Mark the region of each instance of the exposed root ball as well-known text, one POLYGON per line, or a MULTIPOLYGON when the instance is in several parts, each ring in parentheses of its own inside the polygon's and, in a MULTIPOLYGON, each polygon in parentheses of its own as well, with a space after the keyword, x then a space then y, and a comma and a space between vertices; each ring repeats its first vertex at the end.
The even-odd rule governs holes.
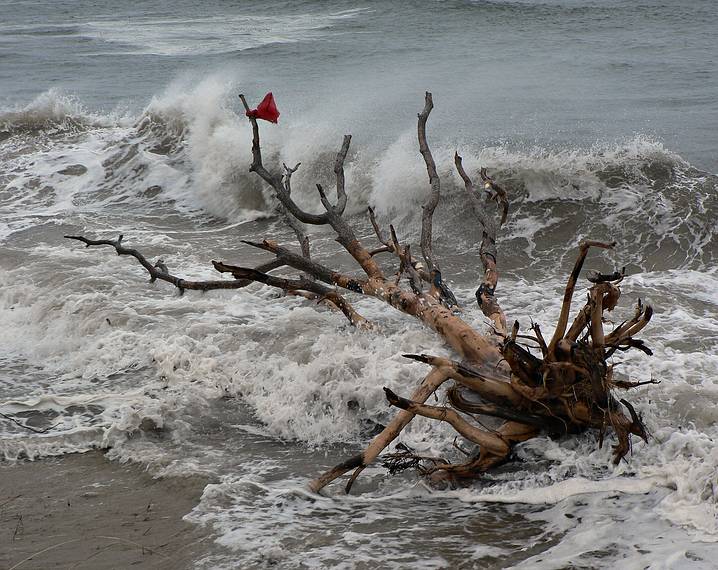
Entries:
POLYGON ((453 464, 442 458, 420 456, 405 446, 382 458, 391 473, 414 467, 435 482, 456 482, 472 478, 509 459, 513 445, 541 434, 562 435, 589 429, 599 430, 601 444, 607 431, 615 433, 614 462, 619 462, 631 450, 631 434, 647 439, 646 427, 630 403, 613 395, 616 389, 631 389, 646 383, 613 380, 613 366, 609 360, 616 352, 636 349, 650 355, 652 351, 636 336, 650 321, 653 309, 638 302, 634 317, 605 333, 603 315, 617 305, 625 270, 609 273, 591 272, 587 302, 569 326, 570 304, 589 248, 612 249, 615 244, 587 240, 579 245, 579 254, 568 280, 554 334, 547 342, 537 324, 530 325, 531 334, 521 334, 518 321, 508 330, 507 319, 496 295, 499 277, 496 235, 507 219, 509 209, 508 192, 481 168, 481 189, 476 189, 457 152, 453 162, 474 208, 482 236, 478 256, 484 271, 475 295, 480 309, 492 324, 491 331, 483 335, 460 318, 457 300, 448 286, 433 251, 432 218, 440 199, 441 183, 427 138, 426 125, 434 104, 431 93, 427 93, 417 124, 419 149, 428 172, 429 192, 422 207, 421 250, 423 262, 414 257, 410 245, 402 242, 394 226, 384 232, 370 207, 367 212, 380 247, 366 248, 344 216, 347 201, 344 167, 352 136, 345 135, 335 161, 336 197, 331 199, 320 184, 315 187, 325 212, 317 214, 303 211, 292 197, 291 177, 301 165, 265 168, 261 150, 259 125, 244 96, 240 96, 253 130, 251 169, 274 191, 277 212, 296 233, 299 252, 268 239, 243 243, 272 254, 274 258, 254 268, 213 261, 216 271, 232 277, 208 281, 186 280, 174 274, 161 259, 152 264, 139 250, 125 247, 122 234, 115 240, 67 236, 88 246, 112 246, 118 255, 133 257, 148 273, 151 281, 165 281, 180 290, 240 289, 251 283, 260 283, 342 312, 353 326, 369 331, 374 327, 348 302, 351 295, 367 295, 417 319, 436 331, 457 356, 457 360, 427 355, 405 355, 410 359, 429 365, 432 369, 408 399, 385 388, 388 403, 400 411, 363 451, 311 481, 309 488, 316 492, 343 475, 353 471, 346 486, 347 493, 361 472, 375 461, 416 415, 448 423, 463 437, 477 446, 464 463, 453 464), (311 244, 304 224, 331 226, 337 242, 356 263, 357 272, 344 273, 311 259, 311 244), (447 406, 427 405, 426 400, 446 381, 452 380, 447 406), (479 416, 497 417, 504 421, 496 430, 486 426, 479 416), (299 272, 289 277, 270 274, 279 269, 299 272), (519 344, 526 339, 536 344, 534 352, 519 344))

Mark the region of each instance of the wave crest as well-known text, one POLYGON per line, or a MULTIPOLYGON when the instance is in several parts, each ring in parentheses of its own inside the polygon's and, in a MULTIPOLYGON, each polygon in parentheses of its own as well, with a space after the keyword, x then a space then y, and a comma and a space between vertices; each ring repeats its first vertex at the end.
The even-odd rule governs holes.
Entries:
POLYGON ((36 133, 41 131, 58 132, 78 132, 94 126, 107 127, 117 124, 117 118, 106 115, 93 114, 87 111, 79 100, 52 87, 47 91, 39 95, 27 105, 10 110, 0 112, 0 134, 5 133, 5 137, 22 132, 36 133))
MULTIPOLYGON (((638 244, 635 262, 645 268, 666 259, 708 262, 715 256, 712 246, 715 230, 710 218, 718 212, 717 177, 697 170, 657 140, 642 136, 581 148, 525 147, 516 142, 487 146, 478 141, 430 140, 442 180, 442 203, 437 212, 437 236, 443 227, 459 228, 462 235, 472 236, 476 226, 462 184, 452 165, 457 146, 468 173, 476 178, 480 167, 487 167, 492 175, 508 188, 514 213, 505 234, 524 264, 542 250, 551 251, 558 231, 564 244, 576 238, 576 233, 638 244)), ((111 201, 143 210, 149 200, 160 200, 172 209, 239 222, 274 214, 274 199, 261 180, 247 169, 251 163, 251 129, 238 107, 236 82, 214 75, 197 83, 188 78, 170 85, 164 93, 154 98, 134 122, 113 123, 112 117, 92 118, 79 104, 50 91, 24 110, 27 125, 64 125, 68 128, 95 120, 107 128, 93 130, 94 139, 105 137, 104 149, 93 146, 88 152, 101 157, 92 181, 78 179, 71 192, 86 194, 73 205, 93 207, 111 201)), ((383 222, 393 222, 411 237, 418 231, 421 207, 430 186, 412 129, 387 140, 368 139, 360 131, 345 164, 350 214, 360 215, 371 204, 383 222)), ((293 179, 293 196, 302 208, 316 212, 323 211, 315 187, 318 182, 330 188, 334 185, 333 162, 342 139, 335 123, 288 111, 279 126, 262 125, 262 144, 265 166, 279 174, 282 163, 303 163, 293 179)), ((77 152, 77 139, 72 139, 65 150, 58 146, 53 167, 36 168, 35 184, 48 182, 46 172, 58 172, 67 152, 77 152)), ((69 184, 64 178, 50 183, 69 184)))

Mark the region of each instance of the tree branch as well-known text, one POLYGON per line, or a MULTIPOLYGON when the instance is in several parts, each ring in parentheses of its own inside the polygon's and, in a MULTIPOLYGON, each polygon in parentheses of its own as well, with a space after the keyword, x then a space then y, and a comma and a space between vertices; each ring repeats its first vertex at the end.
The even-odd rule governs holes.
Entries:
POLYGON ((220 261, 211 261, 216 270, 222 273, 229 272, 237 279, 245 279, 253 282, 257 282, 289 292, 305 291, 313 294, 317 300, 330 302, 347 317, 351 324, 363 329, 371 329, 371 323, 358 313, 348 301, 336 291, 303 276, 297 279, 289 279, 272 276, 255 269, 230 265, 220 261))
POLYGON ((338 216, 343 215, 347 202, 347 196, 345 190, 345 178, 343 166, 348 152, 351 140, 351 135, 344 135, 342 146, 336 157, 334 168, 335 177, 336 177, 337 200, 337 204, 334 209, 338 216))
MULTIPOLYGON (((105 245, 113 247, 120 256, 127 255, 135 258, 150 275, 150 283, 159 280, 170 283, 179 289, 181 294, 184 290, 196 290, 205 291, 223 289, 237 289, 245 287, 253 281, 245 279, 197 281, 187 280, 169 273, 166 266, 162 260, 158 260, 154 265, 141 253, 137 249, 127 248, 121 245, 124 236, 120 234, 117 240, 95 240, 80 236, 72 236, 66 235, 65 238, 79 241, 85 243, 86 247, 105 245)), ((285 265, 279 260, 274 260, 256 267, 258 271, 266 272, 285 265)))
POLYGON ((440 198, 440 179, 437 172, 435 163, 426 139, 426 124, 433 107, 433 101, 431 92, 425 92, 425 107, 418 115, 418 123, 417 127, 418 133, 419 149, 426 166, 431 189, 430 193, 422 208, 421 250, 429 271, 433 270, 436 266, 433 255, 432 240, 432 217, 440 198))
MULTIPOLYGON (((313 492, 318 492, 334 480, 348 472, 355 469, 359 472, 375 461, 379 455, 399 434, 416 415, 410 411, 404 410, 396 415, 390 423, 372 441, 363 452, 336 466, 310 482, 309 489, 313 492)), ((448 378, 447 370, 440 368, 434 368, 428 374, 417 389, 412 395, 411 399, 416 402, 425 402, 431 394, 435 392, 448 378)))
MULTIPOLYGON (((293 230, 300 245, 303 256, 310 259, 310 243, 304 226, 299 220, 292 216, 284 205, 280 202, 277 207, 277 210, 285 221, 293 230)), ((297 163, 295 167, 291 168, 283 163, 283 167, 285 172, 283 182, 287 195, 291 197, 291 178, 293 174, 300 167, 301 163, 297 163)))
POLYGON ((261 242, 254 242, 243 240, 242 243, 270 252, 276 255, 278 260, 284 264, 293 268, 311 275, 317 279, 326 283, 344 288, 353 292, 362 293, 367 285, 367 281, 349 276, 328 268, 310 259, 308 259, 284 247, 280 246, 274 240, 265 240, 261 242))
MULTIPOLYGON (((253 138, 252 149, 253 161, 250 167, 250 171, 256 173, 267 183, 274 188, 277 197, 290 214, 300 221, 304 223, 315 225, 324 225, 328 223, 328 219, 326 214, 312 214, 305 212, 298 207, 284 187, 280 176, 271 173, 264 166, 262 160, 259 129, 258 123, 256 117, 248 115, 248 119, 252 126, 253 138)), ((244 95, 239 95, 246 112, 251 111, 244 95)))
POLYGON ((378 265, 368 251, 362 246, 349 225, 342 217, 347 201, 343 165, 350 146, 351 136, 346 134, 336 159, 334 170, 337 182, 337 206, 332 206, 326 197, 321 186, 317 185, 321 200, 326 210, 325 214, 312 214, 302 211, 290 196, 290 187, 283 185, 280 177, 272 174, 263 166, 262 159, 259 128, 257 119, 249 113, 250 109, 245 97, 240 93, 240 98, 247 114, 248 119, 252 125, 253 139, 252 151, 253 155, 253 161, 249 171, 255 172, 273 188, 278 199, 289 214, 301 222, 316 225, 330 225, 337 233, 337 241, 351 254, 370 278, 383 278, 382 273, 378 265))
POLYGON ((383 279, 383 274, 377 263, 370 254, 368 250, 363 246, 356 236, 352 228, 338 212, 338 209, 332 206, 327 197, 321 185, 317 184, 317 189, 319 193, 321 201, 325 208, 328 222, 335 231, 338 236, 334 239, 342 245, 345 249, 355 260, 370 278, 383 279))
MULTIPOLYGON (((495 292, 498 281, 496 240, 498 225, 488 216, 471 179, 465 171, 463 167, 462 157, 456 152, 454 161, 457 171, 464 182, 466 192, 470 199, 474 210, 482 227, 482 239, 480 247, 480 257, 484 270, 484 278, 476 293, 477 302, 484 315, 493 322, 496 333, 503 337, 507 334, 506 316, 495 297, 495 292)), ((505 207, 502 211, 502 215, 499 227, 504 223, 508 212, 508 204, 505 191, 501 190, 505 207)), ((494 182, 486 174, 485 169, 481 169, 481 176, 490 187, 494 182)))
POLYGON ((503 439, 496 435, 476 427, 470 424, 451 408, 427 405, 400 397, 386 387, 384 389, 387 399, 391 405, 409 411, 413 414, 449 423, 460 435, 481 446, 482 450, 485 450, 492 454, 502 456, 508 455, 510 449, 508 444, 503 439))
POLYGON ((579 254, 568 280, 565 291, 559 319, 554 333, 548 347, 548 354, 549 358, 555 358, 556 347, 559 341, 563 338, 566 331, 572 298, 578 278, 589 249, 595 247, 606 249, 611 249, 615 246, 615 242, 610 243, 588 240, 579 243, 579 254))

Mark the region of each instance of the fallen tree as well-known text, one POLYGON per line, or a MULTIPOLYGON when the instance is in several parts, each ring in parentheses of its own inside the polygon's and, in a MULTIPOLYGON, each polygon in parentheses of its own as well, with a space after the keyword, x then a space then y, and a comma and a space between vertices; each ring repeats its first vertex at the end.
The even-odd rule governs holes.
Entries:
POLYGON ((151 281, 168 281, 182 292, 192 290, 237 289, 256 282, 323 303, 343 313, 353 325, 369 330, 373 327, 346 299, 351 295, 368 295, 416 318, 437 332, 456 354, 456 360, 423 354, 406 354, 406 358, 428 365, 431 369, 416 390, 406 399, 385 388, 388 404, 400 409, 391 422, 358 454, 311 481, 310 488, 316 492, 351 470, 346 493, 365 467, 374 462, 416 415, 448 423, 465 439, 477 445, 464 463, 453 464, 443 459, 420 456, 404 446, 383 457, 391 472, 413 466, 435 482, 455 482, 472 478, 509 459, 513 445, 547 432, 552 437, 591 429, 599 431, 599 446, 610 429, 617 440, 612 452, 616 464, 629 453, 631 434, 647 439, 646 429, 630 402, 615 395, 617 391, 635 388, 643 383, 615 379, 609 359, 617 351, 635 349, 652 353, 636 335, 651 321, 652 309, 638 301, 634 317, 606 332, 604 328, 604 312, 613 310, 619 299, 623 271, 606 274, 590 271, 587 301, 570 322, 571 301, 589 248, 613 248, 615 244, 584 240, 579 246, 578 256, 566 286, 558 322, 550 339, 545 339, 538 324, 531 324, 530 334, 520 334, 518 320, 509 329, 505 315, 495 295, 498 279, 496 238, 499 230, 508 218, 509 203, 506 190, 481 169, 481 187, 477 189, 456 153, 454 166, 463 181, 483 233, 478 255, 484 270, 475 299, 492 326, 483 334, 463 321, 457 301, 444 280, 432 247, 432 217, 440 199, 441 183, 426 136, 426 124, 433 107, 432 94, 426 93, 424 108, 418 116, 418 144, 427 169, 430 191, 422 207, 421 263, 393 226, 385 233, 371 208, 367 211, 379 245, 373 249, 360 242, 344 214, 347 203, 344 164, 352 138, 346 134, 335 160, 336 201, 330 200, 322 185, 315 186, 325 212, 312 214, 301 209, 292 197, 291 177, 298 167, 283 166, 283 170, 265 168, 261 151, 259 126, 244 97, 240 95, 253 131, 251 170, 273 189, 279 215, 283 216, 296 234, 300 247, 299 252, 269 239, 244 243, 272 254, 275 258, 253 269, 213 260, 216 271, 231 274, 233 278, 194 282, 173 275, 161 260, 153 264, 138 250, 125 247, 121 240, 96 240, 81 236, 64 236, 90 246, 111 245, 119 255, 133 256, 149 273, 151 281), (337 271, 313 260, 305 224, 330 226, 338 241, 362 271, 359 275, 337 271), (449 380, 448 406, 426 405, 429 396, 449 380), (480 416, 499 418, 503 422, 495 429, 487 428, 480 416), (270 273, 284 267, 301 273, 288 278, 270 273), (524 340, 536 344, 533 351, 526 348, 524 340), (384 254, 394 262, 378 262, 384 254))

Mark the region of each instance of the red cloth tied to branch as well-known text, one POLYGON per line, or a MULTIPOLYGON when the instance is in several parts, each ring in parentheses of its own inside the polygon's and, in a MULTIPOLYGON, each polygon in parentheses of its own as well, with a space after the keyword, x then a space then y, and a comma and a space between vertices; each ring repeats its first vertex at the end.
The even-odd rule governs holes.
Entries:
POLYGON ((272 92, 268 92, 257 108, 246 112, 246 116, 264 120, 273 123, 277 123, 280 113, 277 108, 272 92))

